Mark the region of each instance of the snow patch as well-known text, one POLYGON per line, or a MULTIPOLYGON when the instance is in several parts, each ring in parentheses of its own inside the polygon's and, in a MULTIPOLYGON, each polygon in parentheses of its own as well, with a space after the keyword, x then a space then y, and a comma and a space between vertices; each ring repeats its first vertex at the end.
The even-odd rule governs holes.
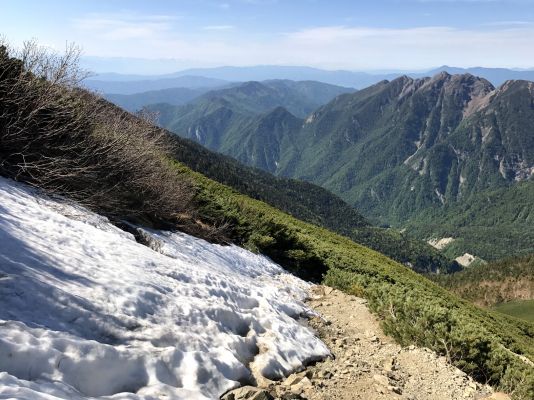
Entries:
POLYGON ((298 317, 314 313, 302 303, 309 286, 268 259, 235 246, 214 245, 184 234, 145 230, 146 234, 159 243, 157 252, 134 241, 132 236, 109 224, 106 219, 74 205, 44 197, 27 187, 0 177, 0 398, 49 399, 83 399, 106 396, 115 399, 213 399, 230 389, 252 380, 251 368, 270 378, 279 378, 301 368, 304 363, 328 356, 329 350, 309 329, 298 322, 298 317))

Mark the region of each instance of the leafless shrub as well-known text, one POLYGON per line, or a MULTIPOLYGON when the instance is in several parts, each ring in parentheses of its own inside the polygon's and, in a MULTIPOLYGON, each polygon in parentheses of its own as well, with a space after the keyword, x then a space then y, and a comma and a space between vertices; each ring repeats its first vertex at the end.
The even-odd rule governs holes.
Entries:
POLYGON ((170 163, 164 133, 144 120, 119 111, 94 95, 79 88, 80 81, 87 75, 77 66, 81 50, 69 44, 63 55, 53 53, 29 41, 17 52, 0 41, 0 174, 44 188, 48 191, 69 197, 93 209, 118 218, 132 218, 160 223, 164 221, 179 226, 195 225, 192 203, 194 192, 192 184, 177 172, 170 163))
POLYGON ((25 41, 21 50, 11 50, 12 57, 22 60, 24 70, 31 73, 35 77, 46 80, 51 85, 59 85, 63 87, 73 88, 78 87, 80 83, 90 75, 88 71, 83 70, 80 65, 81 48, 72 43, 66 43, 64 52, 61 54, 56 53, 42 46, 39 46, 36 41, 25 41))

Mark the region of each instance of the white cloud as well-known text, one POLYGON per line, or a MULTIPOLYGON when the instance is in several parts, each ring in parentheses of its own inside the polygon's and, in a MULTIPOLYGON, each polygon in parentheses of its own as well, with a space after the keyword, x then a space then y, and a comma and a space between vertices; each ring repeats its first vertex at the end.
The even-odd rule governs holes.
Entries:
POLYGON ((517 66, 534 66, 534 54, 531 50, 532 42, 530 38, 534 37, 534 26, 526 26, 495 29, 461 29, 437 26, 402 29, 383 29, 360 27, 331 26, 306 29, 286 35, 286 46, 298 49, 302 56, 308 55, 319 62, 323 61, 331 66, 339 65, 354 67, 380 68, 384 67, 399 68, 415 68, 446 64, 453 64, 461 66, 486 65, 517 66))
POLYGON ((235 28, 235 26, 231 25, 210 25, 208 26, 204 26, 203 29, 205 30, 220 31, 231 30, 235 28))
POLYGON ((90 14, 82 18, 74 19, 73 22, 74 28, 109 40, 119 40, 152 38, 164 35, 171 31, 174 23, 179 17, 160 15, 150 15, 144 16, 128 13, 106 15, 102 14, 90 14))
POLYGON ((86 55, 177 59, 186 67, 224 65, 246 65, 269 64, 304 65, 336 69, 420 69, 444 64, 462 66, 493 66, 530 68, 534 66, 534 56, 531 39, 534 35, 534 25, 518 23, 512 21, 464 29, 441 26, 434 26, 399 29, 358 26, 319 26, 292 32, 255 36, 221 35, 221 32, 234 30, 234 25, 209 25, 193 29, 177 26, 177 17, 161 16, 143 16, 129 14, 117 16, 91 15, 75 21, 79 37, 73 39, 84 47, 86 55))

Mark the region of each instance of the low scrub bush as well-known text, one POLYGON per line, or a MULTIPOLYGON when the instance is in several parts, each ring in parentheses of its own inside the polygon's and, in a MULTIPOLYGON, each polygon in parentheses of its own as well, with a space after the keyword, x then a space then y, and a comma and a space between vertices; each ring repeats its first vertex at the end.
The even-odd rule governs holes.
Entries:
POLYGON ((165 134, 142 119, 123 113, 94 95, 79 88, 80 81, 84 76, 77 66, 79 51, 71 45, 62 57, 49 52, 32 43, 26 43, 22 50, 16 51, 0 44, 0 174, 44 189, 48 192, 65 196, 113 218, 137 220, 156 225, 166 223, 207 231, 192 222, 194 215, 191 201, 194 194, 193 185, 185 176, 178 174, 169 161, 165 134))

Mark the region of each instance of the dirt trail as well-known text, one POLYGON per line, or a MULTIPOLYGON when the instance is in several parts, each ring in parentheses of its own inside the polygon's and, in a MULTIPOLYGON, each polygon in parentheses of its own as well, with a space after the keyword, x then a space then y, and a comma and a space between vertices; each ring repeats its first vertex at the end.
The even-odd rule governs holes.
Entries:
POLYGON ((478 384, 430 350, 413 347, 403 348, 383 333, 376 318, 368 311, 366 300, 323 286, 314 286, 307 303, 323 317, 312 319, 309 323, 331 350, 334 356, 280 382, 264 381, 257 383, 262 390, 255 388, 243 388, 222 398, 230 400, 249 399, 261 400, 266 399, 352 400, 361 399, 369 400, 393 399, 416 400, 494 399, 505 400, 510 398, 502 393, 493 393, 490 387, 478 384))

